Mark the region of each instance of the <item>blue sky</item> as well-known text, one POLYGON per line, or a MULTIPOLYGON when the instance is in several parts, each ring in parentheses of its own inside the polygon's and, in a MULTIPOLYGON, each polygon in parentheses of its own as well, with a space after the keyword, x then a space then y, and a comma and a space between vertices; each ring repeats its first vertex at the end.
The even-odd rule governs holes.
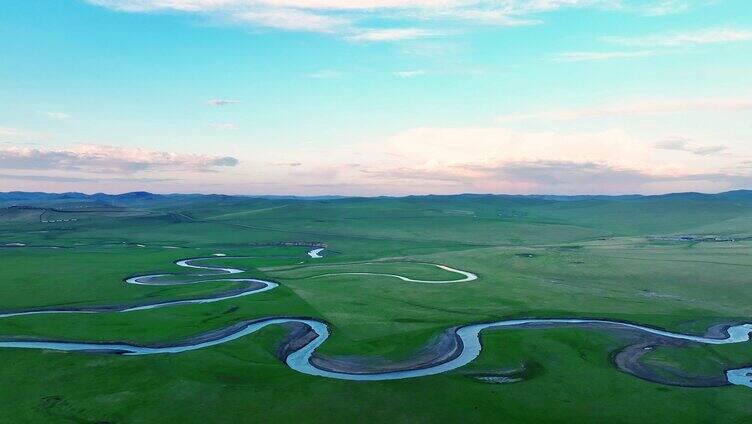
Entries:
POLYGON ((752 6, 739 0, 245 0, 10 0, 0 3, 0 190, 208 192, 251 194, 350 194, 367 195, 477 192, 518 193, 650 193, 684 190, 715 191, 751 186, 752 175, 752 6))

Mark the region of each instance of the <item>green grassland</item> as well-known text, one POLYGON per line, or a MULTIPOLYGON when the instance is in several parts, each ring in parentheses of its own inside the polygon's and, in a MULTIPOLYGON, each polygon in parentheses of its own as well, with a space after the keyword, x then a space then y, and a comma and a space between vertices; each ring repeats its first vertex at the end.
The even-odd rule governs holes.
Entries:
MULTIPOLYGON (((172 341, 248 319, 282 315, 311 317, 328 322, 333 335, 318 351, 325 356, 363 355, 397 360, 410 357, 447 328, 463 324, 513 318, 577 317, 619 319, 698 335, 715 324, 750 321, 750 274, 752 263, 752 202, 740 197, 671 196, 652 198, 613 198, 557 199, 470 195, 466 196, 315 200, 217 197, 90 205, 60 201, 35 204, 48 209, 18 209, 5 202, 0 217, 0 311, 44 306, 101 305, 197 297, 235 286, 227 281, 173 286, 136 286, 124 284, 124 278, 142 274, 191 272, 172 263, 180 259, 222 253, 232 257, 213 259, 213 263, 246 269, 239 277, 256 277, 280 282, 276 290, 214 303, 121 313, 16 316, 0 319, 0 337, 20 336, 50 339, 149 342, 172 341), (477 282, 449 284, 417 284, 386 276, 346 275, 314 277, 321 274, 359 272, 394 274, 429 280, 460 278, 427 263, 443 264, 479 275, 477 282), (328 246, 323 259, 311 259, 305 252, 319 244, 328 246)), ((185 353, 135 357, 13 349, 0 349, 0 422, 62 423, 241 422, 456 422, 559 423, 563 422, 660 423, 751 422, 752 389, 736 386, 700 389, 663 386, 615 370, 610 354, 630 343, 616 335, 587 329, 522 329, 485 332, 481 357, 467 366, 444 374, 400 381, 368 382, 340 381, 298 374, 276 359, 275 350, 286 334, 279 325, 221 345, 185 353), (536 375, 514 384, 488 384, 471 375, 517 368, 535 363, 536 375)), ((723 346, 661 347, 645 355, 641 360, 707 376, 752 364, 752 343, 723 346)))

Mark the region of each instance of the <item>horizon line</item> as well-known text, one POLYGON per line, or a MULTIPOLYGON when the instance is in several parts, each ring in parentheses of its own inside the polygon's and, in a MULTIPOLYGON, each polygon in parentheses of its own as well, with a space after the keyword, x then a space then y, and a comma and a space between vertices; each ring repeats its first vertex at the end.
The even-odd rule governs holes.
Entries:
POLYGON ((517 194, 505 193, 488 193, 466 192, 447 194, 435 194, 381 195, 340 195, 336 194, 314 195, 279 194, 236 194, 214 193, 201 193, 195 192, 191 193, 136 191, 118 193, 96 192, 91 193, 77 191, 59 192, 33 191, 0 191, 0 195, 19 194, 41 194, 54 196, 73 195, 79 195, 90 197, 101 195, 114 197, 137 194, 163 196, 214 196, 260 198, 291 198, 308 199, 335 198, 343 199, 352 198, 364 198, 368 199, 389 198, 426 197, 479 196, 532 197, 652 197, 675 195, 697 195, 714 196, 738 192, 750 192, 752 189, 732 189, 713 193, 693 191, 668 192, 652 194, 635 193, 613 194, 570 194, 536 193, 517 194))

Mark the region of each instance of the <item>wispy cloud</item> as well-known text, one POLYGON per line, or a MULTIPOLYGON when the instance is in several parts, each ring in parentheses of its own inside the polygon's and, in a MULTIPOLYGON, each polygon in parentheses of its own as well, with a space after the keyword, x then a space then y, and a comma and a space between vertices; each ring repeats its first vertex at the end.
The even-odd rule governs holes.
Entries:
POLYGON ((0 127, 0 139, 7 139, 24 137, 28 135, 28 133, 18 129, 6 127, 0 127))
MULTIPOLYGON (((391 28, 390 22, 401 23, 411 20, 426 23, 437 28, 447 26, 432 24, 458 22, 473 25, 517 26, 538 24, 542 22, 541 15, 563 9, 589 8, 624 10, 621 0, 394 0, 86 0, 92 4, 124 12, 139 13, 170 11, 204 15, 208 17, 219 18, 232 23, 285 30, 335 33, 356 41, 396 41, 443 35, 443 31, 425 29, 391 28), (362 21, 376 21, 385 22, 385 28, 364 28, 359 25, 362 21)), ((667 10, 672 6, 665 0, 650 0, 648 5, 655 3, 667 10)))
POLYGON ((136 148, 128 148, 98 145, 78 145, 68 149, 55 149, 20 147, 11 147, 0 149, 0 169, 18 169, 61 170, 101 173, 111 173, 130 174, 141 171, 161 170, 205 171, 218 167, 230 167, 235 166, 240 162, 236 159, 228 156, 223 157, 206 155, 165 152, 136 148))
POLYGON ((752 41, 752 29, 720 28, 710 28, 701 30, 678 32, 672 32, 643 36, 632 37, 616 36, 602 37, 603 41, 626 46, 647 47, 683 47, 699 45, 742 42, 752 41))
POLYGON ((232 105, 241 103, 241 102, 237 100, 219 99, 212 99, 206 102, 210 106, 218 107, 232 105))
POLYGON ((601 61, 617 59, 624 59, 646 57, 654 56, 658 54, 658 52, 653 50, 643 50, 639 51, 628 51, 578 52, 566 52, 557 54, 552 57, 552 61, 557 62, 573 62, 596 61, 601 61))
POLYGON ((485 25, 509 27, 536 25, 543 24, 543 19, 527 17, 528 13, 545 12, 550 10, 531 10, 515 9, 509 5, 505 8, 469 8, 463 9, 457 8, 444 11, 438 10, 434 12, 434 17, 443 17, 450 20, 459 21, 465 21, 485 25))
POLYGON ((50 111, 46 111, 41 113, 51 118, 58 119, 66 119, 70 117, 71 116, 63 112, 50 111))
POLYGON ((359 42, 384 42, 408 40, 412 40, 431 37, 436 37, 444 34, 442 32, 419 28, 390 28, 388 29, 374 29, 364 30, 357 34, 348 37, 349 40, 359 42))
POLYGON ((752 98, 709 98, 705 99, 679 99, 657 100, 649 99, 627 103, 596 106, 587 108, 552 110, 532 113, 507 115, 499 117, 499 121, 506 122, 534 119, 551 120, 563 120, 617 116, 622 116, 690 112, 738 112, 752 110, 752 98))
MULTIPOLYGON (((677 51, 683 51, 677 49, 687 49, 697 46, 711 44, 734 43, 752 41, 752 29, 718 28, 710 28, 693 31, 673 32, 641 36, 604 36, 599 39, 605 43, 616 44, 626 47, 641 48, 637 50, 614 50, 565 52, 556 54, 551 57, 552 62, 561 62, 601 61, 606 60, 648 57, 668 54, 677 51)), ((667 8, 675 6, 682 2, 667 2, 662 6, 667 8)))
POLYGON ((250 23, 265 27, 291 31, 303 31, 327 33, 331 33, 339 31, 349 25, 349 20, 339 17, 292 8, 278 8, 274 7, 233 13, 232 19, 237 22, 250 23))
POLYGON ((671 137, 656 144, 655 147, 659 149, 681 151, 703 156, 718 154, 722 154, 727 151, 727 147, 718 145, 708 146, 701 146, 693 143, 691 139, 682 137, 671 137))
POLYGON ((43 137, 45 135, 17 128, 5 127, 0 126, 0 142, 7 143, 21 143, 33 141, 43 137))
POLYGON ((643 10, 643 14, 647 16, 652 16, 656 17, 681 13, 688 11, 691 7, 690 2, 686 0, 661 0, 652 4, 648 4, 643 10))
POLYGON ((156 178, 106 178, 98 177, 94 178, 78 177, 74 177, 54 175, 37 175, 19 174, 0 174, 0 179, 11 180, 18 180, 38 182, 67 183, 77 183, 90 182, 94 183, 109 182, 123 182, 143 184, 148 183, 174 181, 174 179, 156 178))
POLYGON ((400 71, 394 72, 394 75, 400 78, 408 78, 425 75, 428 73, 424 70, 410 70, 408 71, 400 71))

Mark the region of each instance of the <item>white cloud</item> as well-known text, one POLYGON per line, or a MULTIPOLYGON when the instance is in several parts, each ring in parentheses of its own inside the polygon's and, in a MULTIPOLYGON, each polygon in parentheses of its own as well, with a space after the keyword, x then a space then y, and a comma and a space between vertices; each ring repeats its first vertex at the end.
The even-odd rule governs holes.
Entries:
POLYGON ((360 42, 384 42, 408 40, 413 40, 422 38, 435 37, 442 35, 444 33, 432 30, 417 28, 391 28, 387 29, 374 29, 364 30, 357 34, 348 37, 348 40, 360 42))
POLYGON ((695 31, 675 32, 635 37, 627 37, 615 36, 603 37, 603 41, 628 46, 671 47, 683 47, 708 44, 714 44, 740 42, 752 41, 752 30, 748 29, 720 28, 710 28, 695 31))
POLYGON ((233 20, 240 22, 252 23, 265 27, 293 31, 305 31, 327 33, 333 33, 345 28, 349 25, 349 20, 334 16, 323 14, 313 13, 303 10, 288 8, 269 8, 240 12, 233 14, 233 20))
POLYGON ((556 54, 552 57, 552 61, 557 62, 572 62, 595 61, 600 61, 616 59, 623 59, 645 57, 655 56, 658 52, 651 50, 643 50, 641 51, 621 51, 599 52, 568 52, 556 54))
POLYGON ((237 100, 217 99, 212 99, 206 102, 210 106, 226 106, 231 105, 238 104, 241 102, 237 100))
POLYGON ((66 119, 70 117, 71 116, 63 112, 47 111, 42 113, 50 118, 59 119, 66 119))
POLYGON ((424 11, 422 14, 424 18, 445 19, 455 21, 464 21, 487 25, 510 27, 537 25, 543 22, 541 19, 525 17, 529 11, 516 10, 511 7, 502 8, 500 7, 493 8, 459 8, 440 10, 433 10, 428 13, 424 11))
POLYGON ((392 156, 408 158, 407 163, 423 163, 428 168, 473 164, 478 165, 508 161, 574 160, 600 162, 607 161, 625 165, 629 163, 638 164, 644 162, 649 163, 649 150, 653 147, 644 143, 639 143, 625 132, 615 130, 592 133, 582 133, 562 134, 554 132, 534 132, 516 131, 501 127, 470 127, 442 128, 424 127, 401 132, 391 137, 381 144, 392 156))
POLYGON ((643 13, 647 16, 662 16, 681 13, 690 10, 690 3, 685 0, 662 0, 645 7, 643 13))
POLYGON ((427 72, 424 70, 411 70, 407 71, 402 71, 394 72, 394 75, 400 78, 410 78, 412 77, 426 75, 427 72))

